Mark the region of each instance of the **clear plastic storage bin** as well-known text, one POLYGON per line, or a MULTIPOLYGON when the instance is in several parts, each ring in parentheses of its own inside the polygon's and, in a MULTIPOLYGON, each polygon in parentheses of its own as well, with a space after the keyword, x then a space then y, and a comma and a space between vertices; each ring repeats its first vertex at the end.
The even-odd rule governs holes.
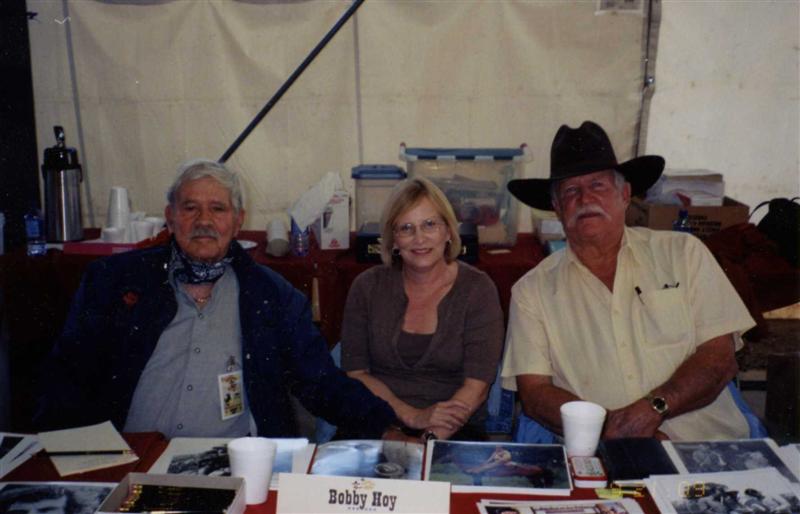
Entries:
POLYGON ((357 232, 367 223, 379 223, 383 209, 390 197, 392 190, 398 182, 406 178, 406 173, 401 167, 394 165, 360 165, 352 168, 351 176, 355 181, 356 198, 355 205, 355 227, 357 232))
POLYGON ((421 176, 429 179, 442 189, 454 208, 458 221, 475 224, 478 228, 478 239, 480 244, 503 246, 512 246, 516 240, 518 203, 508 191, 506 186, 510 180, 523 176, 523 167, 529 156, 527 145, 523 144, 518 148, 468 148, 456 149, 400 147, 400 158, 406 162, 409 177, 421 176))

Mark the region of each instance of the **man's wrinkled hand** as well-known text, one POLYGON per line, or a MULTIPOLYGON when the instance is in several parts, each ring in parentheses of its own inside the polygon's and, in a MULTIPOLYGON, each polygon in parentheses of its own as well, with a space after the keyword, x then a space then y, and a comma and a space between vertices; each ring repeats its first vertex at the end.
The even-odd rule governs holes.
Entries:
POLYGON ((654 437, 658 431, 662 421, 661 415, 654 411, 651 406, 646 400, 642 399, 622 408, 608 411, 607 417, 602 437, 604 439, 611 439, 629 437, 654 437))

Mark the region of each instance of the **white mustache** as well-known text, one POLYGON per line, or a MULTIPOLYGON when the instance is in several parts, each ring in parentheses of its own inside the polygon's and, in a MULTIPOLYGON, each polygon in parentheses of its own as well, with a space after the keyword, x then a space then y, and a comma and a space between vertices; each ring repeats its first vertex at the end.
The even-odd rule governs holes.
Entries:
POLYGON ((193 228, 190 234, 190 238, 201 237, 211 237, 215 239, 219 239, 220 235, 214 228, 208 227, 199 226, 193 228))
POLYGON ((599 205, 595 204, 590 204, 579 207, 570 217, 567 221, 567 226, 573 226, 577 221, 579 217, 588 214, 598 214, 609 220, 611 219, 610 215, 602 209, 599 205))

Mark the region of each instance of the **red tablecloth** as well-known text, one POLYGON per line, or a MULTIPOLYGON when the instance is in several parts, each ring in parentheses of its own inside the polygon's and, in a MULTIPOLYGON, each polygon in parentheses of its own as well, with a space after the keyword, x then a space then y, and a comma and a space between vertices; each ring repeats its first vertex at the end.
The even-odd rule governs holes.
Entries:
MULTIPOLYGON (((127 433, 122 435, 140 459, 138 462, 66 477, 60 477, 48 457, 42 451, 2 478, 2 481, 76 481, 119 482, 128 472, 146 472, 155 462, 167 446, 167 442, 161 434, 153 432, 146 433, 127 433)), ((509 494, 455 493, 451 495, 450 514, 478 514, 476 503, 483 498, 530 500, 552 500, 567 499, 562 497, 509 494)), ((277 490, 269 493, 266 503, 248 506, 245 514, 275 514, 277 503, 277 490)), ((592 489, 574 489, 570 499, 577 500, 584 500, 597 498, 592 489)), ((637 500, 647 514, 657 514, 658 510, 652 500, 647 496, 637 500)))

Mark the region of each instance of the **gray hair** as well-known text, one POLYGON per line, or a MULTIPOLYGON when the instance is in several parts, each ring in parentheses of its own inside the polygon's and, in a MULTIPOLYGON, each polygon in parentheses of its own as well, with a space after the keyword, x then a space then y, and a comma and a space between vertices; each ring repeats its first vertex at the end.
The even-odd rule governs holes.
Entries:
MULTIPOLYGON (((558 195, 559 191, 559 187, 561 182, 566 179, 551 182, 550 187, 550 191, 551 203, 553 206, 557 206, 559 201, 558 195)), ((610 169, 612 170, 607 170, 612 172, 614 176, 614 186, 618 191, 622 191, 624 185, 626 181, 625 177, 621 173, 615 169, 610 169)))
POLYGON ((177 193, 184 183, 208 177, 215 179, 230 192, 231 203, 236 213, 241 212, 243 205, 243 194, 240 182, 237 174, 226 167, 223 163, 207 159, 196 159, 185 162, 178 168, 175 180, 167 192, 167 200, 171 206, 175 207, 177 199, 177 193))

